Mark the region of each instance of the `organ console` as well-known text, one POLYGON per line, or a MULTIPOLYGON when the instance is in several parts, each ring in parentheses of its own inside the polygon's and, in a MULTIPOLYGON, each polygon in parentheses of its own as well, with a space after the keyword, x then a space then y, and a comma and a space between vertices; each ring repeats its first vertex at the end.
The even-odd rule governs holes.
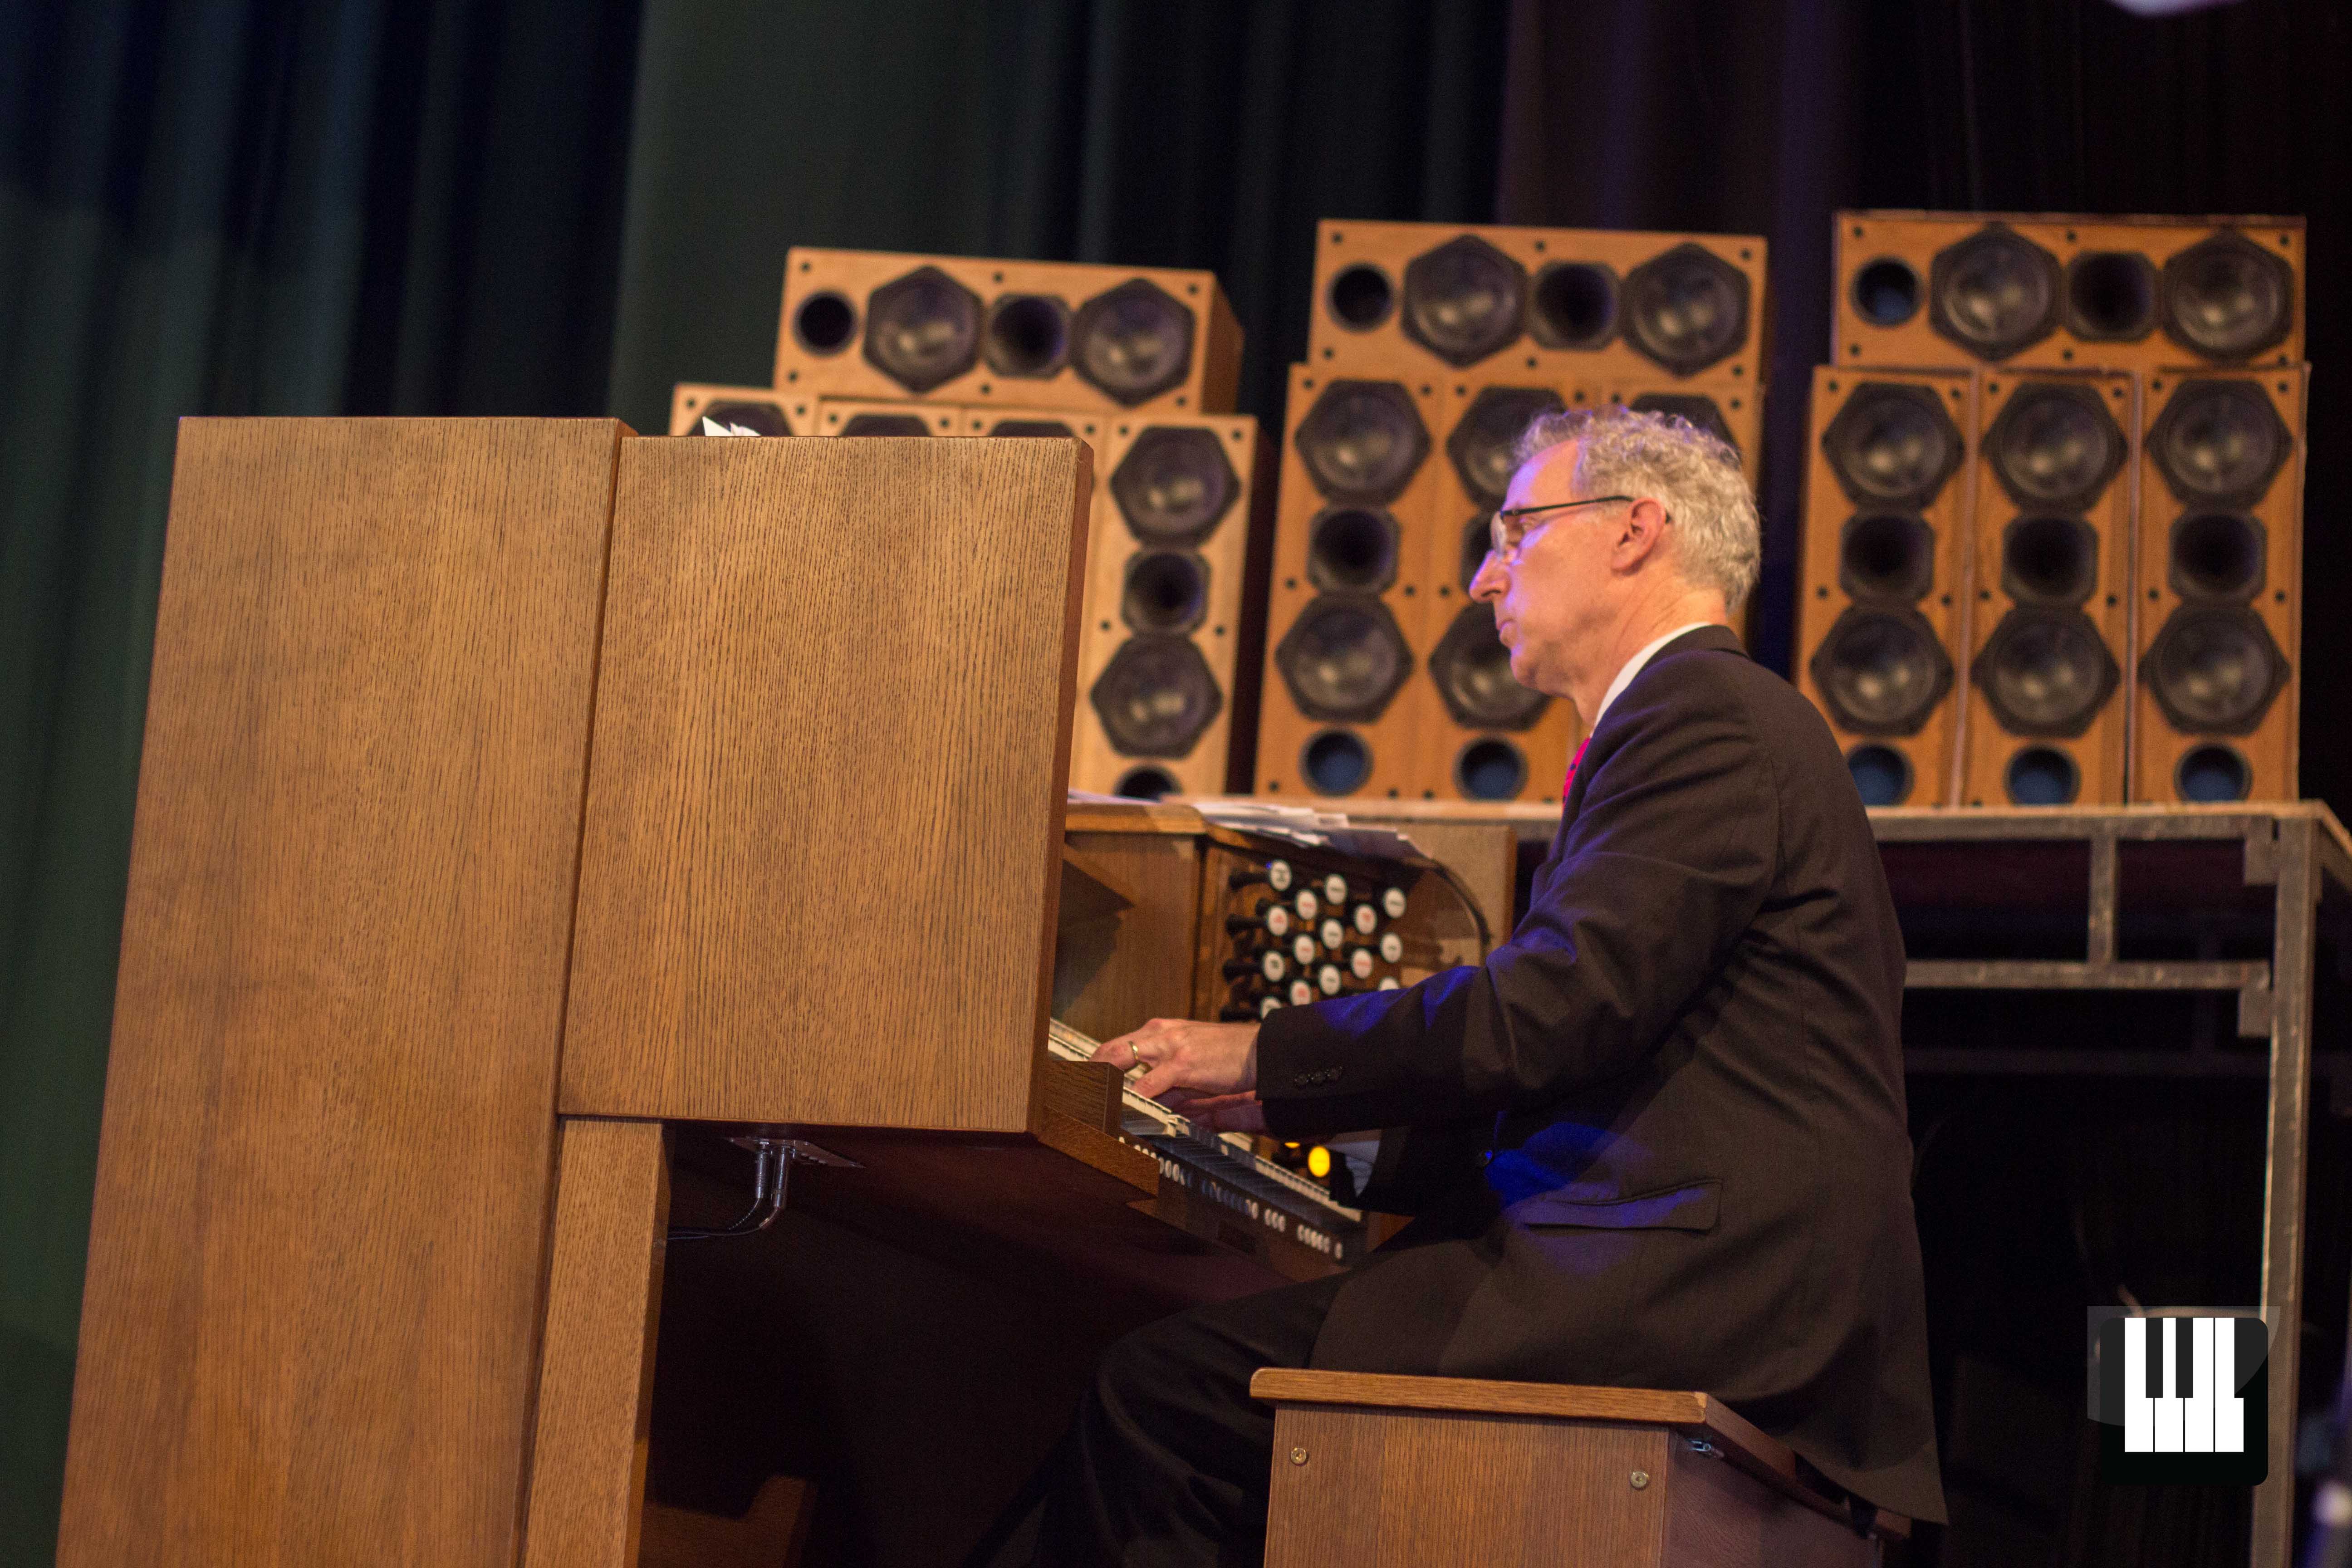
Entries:
POLYGON ((1204 1135, 1129 1091, 1084 1046, 1162 1015, 1217 1018, 1403 983, 1485 950, 1479 900, 1410 842, 1331 819, 1066 797, 1090 468, 1077 440, 644 440, 609 421, 188 420, 177 456, 65 1489, 60 1567, 402 1560, 497 1567, 709 1561, 712 1532, 774 1531, 772 1560, 956 1563, 1046 1451, 1104 1344, 1154 1315, 1341 1268, 1381 1237, 1335 1160, 1286 1168, 1272 1145, 1204 1135))

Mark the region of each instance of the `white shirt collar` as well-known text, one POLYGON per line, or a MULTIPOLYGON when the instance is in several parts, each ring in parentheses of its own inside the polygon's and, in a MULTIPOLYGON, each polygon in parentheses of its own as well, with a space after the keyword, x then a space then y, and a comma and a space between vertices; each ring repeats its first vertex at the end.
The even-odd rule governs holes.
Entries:
POLYGON ((1701 621, 1678 626, 1643 647, 1629 658, 1618 672, 1606 692, 1598 710, 1591 718, 1587 726, 1587 734, 1597 731, 1603 716, 1617 698, 1632 682, 1656 653, 1668 644, 1692 631, 1722 623, 1701 621))

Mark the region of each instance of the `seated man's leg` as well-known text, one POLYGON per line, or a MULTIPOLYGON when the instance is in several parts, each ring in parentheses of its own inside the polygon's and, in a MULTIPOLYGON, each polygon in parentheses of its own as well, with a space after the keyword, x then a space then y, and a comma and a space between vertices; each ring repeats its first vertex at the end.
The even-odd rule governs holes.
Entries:
POLYGON ((1262 1366, 1304 1367, 1345 1276, 1181 1312, 1129 1334, 1106 1352, 1090 1391, 1051 1464, 1036 1561, 1054 1568, 1114 1563, 1154 1568, 1256 1562, 1262 1556, 1272 1455, 1274 1411, 1248 1397, 1249 1378, 1262 1366))

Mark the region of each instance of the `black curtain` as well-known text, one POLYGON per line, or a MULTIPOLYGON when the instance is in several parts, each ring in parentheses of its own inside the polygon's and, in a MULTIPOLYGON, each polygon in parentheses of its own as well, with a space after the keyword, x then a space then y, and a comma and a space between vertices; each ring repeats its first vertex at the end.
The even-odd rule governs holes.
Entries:
MULTIPOLYGON (((1762 233, 1770 245, 1771 342, 1764 483, 1766 543, 1757 652, 1785 673, 1790 667, 1806 395, 1811 366, 1826 360, 1831 327, 1831 213, 1841 206, 2101 213, 2294 215, 2308 216, 2307 352, 2320 366, 2311 396, 2305 560, 2307 602, 2324 606, 2333 586, 2352 582, 2352 538, 2332 524, 2335 497, 2352 478, 2352 407, 2325 370, 2352 341, 2352 314, 2341 290, 2352 234, 2352 18, 2333 0, 2252 0, 2164 18, 2137 17, 2105 0, 1514 0, 1497 211, 1502 222, 1762 233)), ((2352 731, 2335 721, 2327 675, 2352 649, 2344 618, 2313 614, 2305 622, 2302 793, 2352 811, 2352 731)))
POLYGON ((648 0, 614 377, 614 407, 638 429, 665 429, 671 384, 683 379, 767 384, 772 374, 784 249, 797 244, 1214 268, 1247 334, 1242 409, 1278 421, 1286 364, 1304 356, 1315 222, 1327 216, 1486 222, 1492 212, 1506 11, 1503 0, 1046 0, 980 5, 893 0, 847 6, 648 0))
POLYGON ((54 1537, 174 423, 186 415, 598 413, 604 411, 637 20, 635 1, 23 0, 0 8, 0 1562, 47 1563, 54 1537))

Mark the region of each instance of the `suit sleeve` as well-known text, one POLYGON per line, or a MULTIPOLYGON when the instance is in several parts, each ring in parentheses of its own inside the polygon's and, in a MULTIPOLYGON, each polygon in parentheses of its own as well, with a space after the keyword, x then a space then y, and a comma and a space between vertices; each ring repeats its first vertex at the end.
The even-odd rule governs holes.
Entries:
POLYGON ((1634 1071, 1656 1051, 1674 1020, 1727 962, 1763 904, 1777 868, 1779 829, 1773 758, 1734 685, 1696 672, 1673 681, 1643 681, 1619 697, 1624 705, 1646 688, 1643 706, 1610 715, 1611 748, 1591 747, 1582 802, 1558 854, 1538 880, 1528 916, 1482 965, 1449 969, 1413 987, 1277 1010, 1258 1035, 1258 1088, 1271 1130, 1288 1137, 1371 1126, 1395 1127, 1544 1106, 1574 1089, 1634 1071))

